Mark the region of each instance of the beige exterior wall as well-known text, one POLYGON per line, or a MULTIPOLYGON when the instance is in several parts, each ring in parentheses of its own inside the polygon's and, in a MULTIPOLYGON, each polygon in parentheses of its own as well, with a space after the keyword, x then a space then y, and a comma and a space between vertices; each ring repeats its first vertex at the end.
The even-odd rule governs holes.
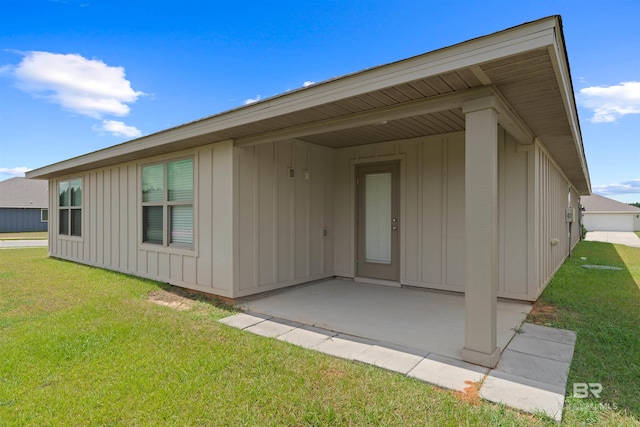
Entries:
MULTIPOLYGON (((400 283, 406 285, 464 292, 464 255, 465 251, 464 230, 465 213, 464 200, 464 167, 465 163, 464 132, 429 137, 349 148, 337 151, 335 170, 335 210, 336 246, 335 256, 336 276, 354 277, 355 238, 354 169, 356 164, 392 160, 401 160, 401 251, 400 283)), ((532 190, 534 149, 517 144, 512 137, 500 128, 499 137, 499 212, 500 266, 498 296, 511 298, 530 299, 531 289, 535 287, 533 257, 534 242, 530 195, 532 190)))
MULTIPOLYGON (((177 153, 90 171, 60 179, 83 177, 83 227, 82 238, 58 236, 57 180, 50 181, 50 252, 52 256, 132 274, 227 297, 239 297, 331 276, 354 277, 355 235, 355 164, 394 160, 401 162, 400 251, 400 283, 405 285, 464 292, 464 181, 465 161, 464 132, 354 147, 336 150, 296 141, 283 141, 244 148, 234 147, 231 140, 177 153), (176 249, 141 243, 140 165, 193 155, 195 182, 195 250, 176 249)), ((499 297, 535 300, 568 253, 570 244, 563 212, 569 204, 569 183, 540 144, 523 147, 501 128, 498 143, 499 239, 499 297), (550 246, 551 239, 558 239, 558 245, 550 246)), ((579 232, 576 222, 572 230, 571 246, 578 242, 579 232)), ((571 188, 571 206, 578 208, 578 194, 571 188)))
MULTIPOLYGON (((58 236, 58 209, 51 209, 50 248, 52 256, 157 280, 192 289, 228 297, 239 297, 334 275, 333 262, 333 198, 332 183, 333 151, 309 144, 292 142, 271 143, 247 148, 234 148, 230 141, 173 154, 91 171, 61 179, 81 177, 83 181, 83 222, 82 237, 58 236), (194 206, 195 224, 194 251, 141 243, 140 165, 193 155, 194 161, 195 195, 194 206), (295 177, 289 177, 289 169, 294 169, 295 177)), ((50 182, 50 206, 57 206, 57 179, 50 182)))
POLYGON ((333 150, 301 142, 282 141, 234 149, 235 239, 234 267, 235 271, 234 296, 243 296, 327 277, 334 276, 333 183, 333 150))
POLYGON ((224 142, 170 155, 148 158, 141 162, 131 162, 112 167, 93 170, 61 179, 81 177, 83 186, 82 217, 82 237, 58 236, 57 188, 59 180, 52 180, 49 185, 50 203, 49 251, 52 256, 157 280, 188 288, 225 296, 232 296, 233 271, 232 198, 233 147, 231 142, 224 142), (194 213, 197 233, 194 237, 194 251, 141 243, 140 170, 140 165, 168 160, 193 155, 195 188, 194 213))
POLYGON ((537 208, 535 212, 535 229, 534 234, 537 238, 537 270, 535 283, 538 284, 530 299, 534 299, 539 296, 568 255, 571 248, 579 242, 580 234, 577 219, 579 211, 579 195, 541 144, 536 141, 535 148, 535 183, 536 187, 534 204, 537 208), (569 226, 565 218, 565 210, 569 207, 575 208, 576 220, 569 226))
POLYGON ((355 277, 355 206, 354 202, 355 182, 355 165, 392 160, 399 160, 401 164, 400 174, 400 280, 402 284, 460 291, 464 291, 464 239, 464 133, 455 133, 445 135, 355 147, 339 150, 336 155, 336 189, 335 212, 336 244, 336 276, 355 277))

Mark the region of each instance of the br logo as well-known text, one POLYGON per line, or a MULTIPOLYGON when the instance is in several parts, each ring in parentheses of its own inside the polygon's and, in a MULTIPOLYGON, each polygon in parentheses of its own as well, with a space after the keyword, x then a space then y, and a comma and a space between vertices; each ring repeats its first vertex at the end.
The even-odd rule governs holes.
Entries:
POLYGON ((587 398, 591 395, 599 399, 603 388, 600 383, 573 383, 573 397, 578 398, 587 398))

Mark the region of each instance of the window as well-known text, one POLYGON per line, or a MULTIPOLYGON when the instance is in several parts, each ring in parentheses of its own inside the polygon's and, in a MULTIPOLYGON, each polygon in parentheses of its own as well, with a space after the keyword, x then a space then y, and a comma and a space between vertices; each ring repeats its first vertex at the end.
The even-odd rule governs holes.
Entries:
POLYGON ((59 235, 81 236, 82 224, 82 180, 79 178, 71 180, 59 182, 59 235))
POLYGON ((193 159, 183 159, 164 163, 143 166, 142 171, 142 241, 147 243, 167 246, 171 245, 187 247, 193 247, 194 226, 193 203, 194 198, 193 171, 193 159))
POLYGON ((41 209, 41 222, 48 222, 48 209, 44 208, 46 209, 41 209))

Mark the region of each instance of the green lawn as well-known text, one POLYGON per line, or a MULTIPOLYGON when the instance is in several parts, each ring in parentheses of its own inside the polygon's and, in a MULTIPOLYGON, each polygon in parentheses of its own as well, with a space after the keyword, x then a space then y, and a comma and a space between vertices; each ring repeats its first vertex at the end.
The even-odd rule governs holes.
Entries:
POLYGON ((9 233, 0 233, 0 240, 46 240, 48 237, 48 231, 42 232, 31 232, 9 233))
MULTIPOLYGON (((158 283, 46 257, 46 248, 0 250, 0 422, 3 426, 46 425, 177 425, 181 426, 354 425, 407 426, 438 425, 515 425, 530 426, 555 425, 552 421, 450 392, 374 367, 335 358, 221 325, 215 320, 233 313, 230 309, 210 301, 181 299, 183 311, 147 301, 150 294, 164 301, 175 299, 169 289, 158 283)), ((565 416, 565 424, 640 425, 632 415, 622 413, 625 408, 637 416, 633 403, 639 393, 623 399, 618 393, 631 376, 639 353, 631 354, 638 338, 628 337, 626 370, 621 368, 618 358, 606 351, 598 353, 600 358, 585 356, 584 334, 578 327, 577 368, 572 368, 570 381, 596 381, 591 375, 604 369, 611 377, 605 386, 607 396, 620 406, 619 412, 571 401, 565 416)), ((567 327, 580 316, 581 308, 594 302, 577 303, 570 298, 568 321, 557 306, 554 320, 567 327)), ((632 318, 605 316, 594 329, 625 329, 632 318)), ((598 243, 583 243, 562 271, 570 269, 568 277, 581 273, 573 263, 598 243)), ((550 301, 560 293, 561 282, 550 284, 550 301)), ((630 259, 638 261, 631 274, 640 277, 639 248, 630 259)), ((626 287, 628 274, 615 276, 626 287)), ((604 341, 604 348, 614 348, 612 343, 604 341)), ((619 333, 613 341, 623 339, 619 333)))
POLYGON ((580 399, 570 397, 566 403, 567 414, 577 416, 586 411, 587 418, 593 417, 594 411, 615 407, 640 419, 640 249, 619 245, 596 242, 581 242, 575 250, 571 259, 566 261, 545 290, 534 311, 540 313, 529 316, 529 321, 577 331, 577 341, 567 387, 567 396, 573 396, 573 383, 601 383, 603 388, 600 398, 580 399), (621 271, 587 269, 583 268, 583 264, 622 267, 621 271))

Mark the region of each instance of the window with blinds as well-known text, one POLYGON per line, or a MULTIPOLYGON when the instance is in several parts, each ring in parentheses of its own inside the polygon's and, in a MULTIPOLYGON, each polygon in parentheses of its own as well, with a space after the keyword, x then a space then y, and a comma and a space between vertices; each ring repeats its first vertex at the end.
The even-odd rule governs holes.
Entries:
POLYGON ((81 237, 82 233, 82 180, 78 178, 72 180, 60 181, 58 185, 59 191, 58 207, 59 211, 59 234, 62 235, 81 237))
POLYGON ((158 164, 143 166, 142 171, 142 239, 144 243, 156 244, 166 246, 174 246, 193 247, 194 223, 193 202, 194 198, 193 159, 182 159, 158 164))

